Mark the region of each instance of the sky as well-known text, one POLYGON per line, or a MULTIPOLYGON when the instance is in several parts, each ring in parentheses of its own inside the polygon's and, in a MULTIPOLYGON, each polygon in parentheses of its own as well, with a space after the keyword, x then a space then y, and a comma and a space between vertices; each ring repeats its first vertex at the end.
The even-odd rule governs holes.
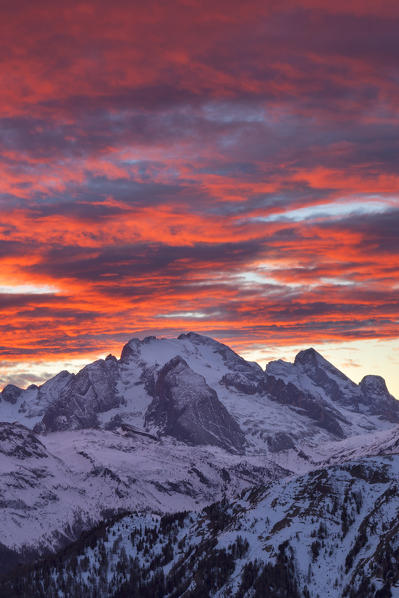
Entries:
POLYGON ((291 360, 297 351, 312 345, 357 382, 366 372, 384 375, 392 393, 399 397, 399 159, 399 3, 395 0, 302 0, 267 0, 73 1, 21 0, 0 4, 0 314, 0 385, 36 383, 64 368, 74 371, 85 362, 112 352, 119 356, 122 344, 134 336, 172 336, 191 329, 221 340, 248 358, 264 363, 279 356, 291 360))

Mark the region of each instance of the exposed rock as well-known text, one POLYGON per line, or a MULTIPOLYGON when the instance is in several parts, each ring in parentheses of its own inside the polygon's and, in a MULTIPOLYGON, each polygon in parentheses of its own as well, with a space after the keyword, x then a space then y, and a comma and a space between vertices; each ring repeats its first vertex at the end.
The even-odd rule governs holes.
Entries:
POLYGON ((255 380, 249 376, 238 372, 239 373, 229 373, 224 375, 221 380, 221 383, 227 387, 225 388, 233 388, 244 394, 254 394, 258 391, 259 387, 259 383, 255 378, 255 380))
POLYGON ((313 348, 299 352, 295 358, 294 362, 294 366, 309 377, 318 387, 322 388, 325 394, 335 402, 342 404, 353 410, 358 410, 361 397, 358 386, 344 374, 324 358, 313 348))
POLYGON ((395 422, 399 422, 399 403, 389 392, 383 377, 375 375, 368 375, 363 377, 359 385, 362 393, 364 403, 368 405, 371 413, 377 414, 382 416, 390 421, 395 422))
POLYGON ((277 432, 276 434, 268 438, 268 445, 271 452, 275 453, 295 448, 295 444, 293 440, 289 434, 282 432, 277 432))
MULTIPOLYGON (((29 417, 43 417, 49 406, 59 398, 63 390, 72 380, 74 376, 66 370, 62 371, 52 378, 48 380, 40 387, 31 388, 23 393, 19 411, 29 417)), ((38 424, 35 431, 39 431, 40 425, 38 424)))
POLYGON ((8 385, 4 387, 3 391, 1 393, 1 398, 6 401, 10 403, 15 404, 23 391, 22 389, 12 384, 8 384, 8 385))
POLYGON ((118 378, 118 363, 115 357, 111 356, 104 360, 99 360, 85 367, 75 376, 71 376, 70 382, 62 388, 58 399, 51 404, 46 411, 41 424, 35 428, 39 431, 50 431, 96 427, 98 422, 97 414, 119 406, 120 400, 116 390, 116 385, 118 378))
POLYGON ((11 424, 10 423, 0 422, 0 453, 8 457, 13 456, 19 459, 24 459, 32 457, 42 458, 46 458, 48 455, 44 446, 31 430, 20 424, 15 423, 11 424))
MULTIPOLYGON (((312 397, 315 402, 324 405, 328 412, 333 412, 337 418, 338 406, 342 406, 350 411, 377 415, 386 420, 393 422, 399 422, 399 402, 390 395, 382 378, 378 376, 365 376, 359 386, 319 354, 314 348, 309 349, 298 352, 293 364, 279 360, 269 363, 266 368, 266 379, 271 375, 281 380, 286 384, 293 384, 298 391, 312 397), (331 409, 331 402, 336 404, 337 410, 331 409)), ((286 391, 282 391, 284 396, 284 401, 288 401, 286 391)), ((296 404, 296 399, 289 404, 296 404)), ((276 398, 276 389, 273 394, 276 398)))
POLYGON ((165 365, 160 372, 155 387, 155 396, 147 411, 145 420, 147 426, 155 426, 164 434, 172 436, 181 441, 196 445, 207 444, 215 445, 236 452, 242 452, 244 445, 244 435, 236 422, 219 400, 215 391, 208 386, 204 377, 193 371, 182 357, 176 356, 165 365))
POLYGON ((125 344, 122 349, 120 360, 123 363, 128 363, 131 357, 135 357, 137 355, 137 351, 138 343, 141 342, 137 339, 132 339, 132 340, 125 344), (133 343, 134 340, 138 340, 136 344, 133 343))
POLYGON ((128 343, 125 344, 122 350, 121 355, 120 361, 123 363, 127 363, 133 358, 137 360, 140 358, 140 350, 142 345, 145 345, 157 339, 155 336, 148 336, 141 340, 135 337, 131 339, 128 343))
MULTIPOLYGON (((228 347, 209 337, 190 332, 173 339, 150 336, 143 339, 133 338, 124 347, 119 362, 113 355, 89 365, 76 375, 64 371, 40 386, 33 385, 24 391, 12 386, 6 387, 1 396, 10 400, 0 402, 0 420, 19 421, 39 432, 106 426, 120 412, 122 422, 140 430, 144 429, 145 417, 150 423, 148 407, 153 399, 159 400, 157 384, 162 367, 180 354, 193 374, 197 372, 202 385, 214 391, 219 402, 227 411, 246 436, 246 451, 270 451, 270 440, 278 432, 287 432, 298 448, 304 442, 312 441, 315 432, 320 443, 329 440, 327 432, 340 438, 386 427, 386 422, 399 422, 399 403, 390 396, 383 382, 377 383, 378 378, 368 377, 358 386, 312 348, 299 352, 293 364, 280 360, 269 363, 265 373, 259 365, 245 360, 228 347)), ((192 414, 190 426, 199 425, 198 438, 203 438, 205 424, 192 414)), ((207 442, 215 432, 211 426, 207 431, 207 442)), ((217 432, 218 443, 225 444, 217 432)), ((179 431, 179 438, 186 437, 179 431)))
POLYGON ((329 432, 340 438, 344 438, 344 433, 338 420, 343 419, 341 415, 329 408, 321 401, 303 391, 291 382, 286 383, 282 380, 271 375, 266 374, 264 387, 266 391, 272 399, 280 403, 289 405, 303 410, 303 413, 313 419, 317 425, 325 429, 329 432))
POLYGON ((391 396, 388 391, 384 378, 380 376, 376 375, 365 375, 362 379, 359 385, 366 398, 368 398, 383 396, 391 396))

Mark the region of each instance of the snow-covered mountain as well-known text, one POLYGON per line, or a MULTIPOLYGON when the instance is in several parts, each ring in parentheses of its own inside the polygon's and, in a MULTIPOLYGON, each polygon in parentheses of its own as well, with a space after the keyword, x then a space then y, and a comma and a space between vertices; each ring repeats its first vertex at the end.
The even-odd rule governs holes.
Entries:
MULTIPOLYGON (((279 360, 268 364, 266 368, 267 380, 273 390, 273 380, 281 380, 286 386, 291 385, 296 388, 294 393, 303 392, 318 400, 318 404, 323 403, 323 410, 332 410, 331 416, 336 417, 339 423, 339 415, 344 424, 348 423, 353 426, 355 421, 361 426, 361 419, 349 415, 342 409, 347 409, 352 413, 364 414, 370 416, 378 416, 382 419, 397 423, 399 422, 399 403, 389 394, 384 379, 379 376, 368 375, 357 385, 325 359, 316 351, 311 348, 298 353, 293 364, 279 360), (338 408, 342 410, 338 414, 338 408)), ((348 435, 344 433, 345 426, 341 426, 342 431, 332 429, 335 434, 348 435)), ((291 405, 296 401, 293 397, 291 405)))
POLYGON ((281 360, 269 363, 264 372, 258 364, 246 361, 226 346, 210 338, 189 332, 173 340, 151 337, 140 340, 135 338, 125 345, 119 360, 111 355, 88 365, 75 375, 62 372, 39 387, 32 386, 25 390, 8 386, 2 391, 0 405, 0 420, 17 421, 39 433, 88 428, 113 427, 115 421, 163 435, 167 434, 191 444, 213 444, 248 454, 270 454, 293 449, 299 451, 303 445, 317 446, 330 439, 340 439, 374 430, 386 429, 399 422, 399 403, 389 394, 382 377, 366 376, 358 386, 312 349, 300 351, 293 364, 281 360), (174 388, 172 401, 171 389, 164 389, 167 378, 174 388), (185 403, 184 411, 176 421, 176 411, 185 403))
MULTIPOLYGON (((224 497, 225 504, 257 530, 258 541, 248 535, 249 552, 220 587, 209 596, 230 596, 229 583, 238 596, 257 595, 255 585, 265 566, 272 577, 280 558, 288 558, 286 550, 279 552, 279 546, 288 540, 281 531, 288 527, 307 543, 309 537, 298 532, 310 524, 298 498, 303 494, 308 500, 318 474, 332 480, 330 490, 342 495, 337 509, 345 512, 348 490, 364 483, 357 491, 371 494, 380 488, 368 479, 354 474, 363 468, 386 471, 385 491, 397 479, 396 462, 399 451, 399 402, 390 395, 382 377, 367 375, 358 386, 312 348, 299 352, 293 364, 280 360, 269 363, 265 370, 209 337, 188 332, 175 339, 133 339, 123 347, 120 360, 111 355, 87 365, 77 375, 63 371, 39 387, 34 385, 24 390, 9 384, 0 394, 0 474, 0 505, 4 512, 0 522, 0 559, 3 571, 11 570, 18 561, 29 562, 74 544, 80 534, 121 513, 141 512, 142 521, 125 519, 126 526, 148 525, 157 536, 160 516, 177 511, 192 511, 190 523, 183 524, 194 543, 190 549, 193 561, 191 573, 199 566, 197 545, 218 540, 198 510, 224 497), (276 530, 267 523, 285 511, 290 524, 276 530), (253 575, 253 588, 240 595, 240 577, 253 575), (248 574, 247 568, 258 550, 261 560, 248 574), (349 470, 350 463, 361 458, 363 466, 349 470), (264 518, 262 532, 253 521, 264 518), (246 488, 263 487, 251 493, 246 488), (275 537, 273 548, 266 542, 275 537)), ((301 562, 292 561, 295 583, 290 590, 301 596, 324 596, 317 584, 315 566, 303 561, 291 535, 289 554, 301 562)), ((321 507, 310 516, 324 523, 324 495, 318 497, 321 507)), ((131 580, 126 569, 112 585, 113 591, 131 580)), ((326 522, 331 552, 338 532, 326 522)), ((162 569, 166 583, 178 562, 162 569)), ((363 582, 352 567, 353 587, 363 582)), ((321 574, 327 566, 328 550, 320 563, 321 574)), ((383 533, 377 524, 373 524, 375 540, 383 533)), ((144 562, 144 570, 151 558, 163 558, 152 552, 144 562)), ((174 533, 167 543, 183 540, 174 533)), ((141 557, 132 550, 127 557, 141 557)), ((89 572, 82 583, 94 578, 89 572)), ((179 548, 181 558, 188 547, 179 548)))
MULTIPOLYGON (((272 462, 264 460, 261 464, 256 457, 236 455, 215 447, 194 447, 166 439, 155 440, 150 437, 122 431, 86 430, 58 432, 39 438, 21 424, 0 423, 0 507, 2 511, 0 549, 13 552, 7 556, 10 564, 61 548, 78 537, 82 530, 89 529, 108 515, 119 511, 146 510, 161 513, 177 510, 198 509, 224 495, 232 497, 246 487, 284 476, 289 473, 272 462)), ((0 569, 7 564, 3 558, 0 569)))
POLYGON ((71 546, 57 558, 45 561, 9 580, 0 588, 9 596, 29 597, 58 595, 63 598, 79 598, 83 595, 107 597, 195 597, 210 596, 222 598, 326 598, 399 596, 399 525, 397 515, 399 507, 399 455, 392 458, 382 457, 365 459, 334 467, 320 469, 294 479, 279 481, 245 491, 235 500, 215 503, 198 512, 183 512, 161 517, 147 514, 130 514, 100 526, 71 546))

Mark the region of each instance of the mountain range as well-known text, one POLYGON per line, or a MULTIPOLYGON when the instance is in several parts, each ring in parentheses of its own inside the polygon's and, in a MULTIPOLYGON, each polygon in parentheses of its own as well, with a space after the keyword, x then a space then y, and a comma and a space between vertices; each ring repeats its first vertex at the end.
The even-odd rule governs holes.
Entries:
POLYGON ((344 596, 394 596, 399 577, 399 538, 396 521, 399 510, 399 402, 389 392, 382 377, 368 374, 357 385, 312 348, 299 352, 292 364, 281 360, 269 362, 264 370, 211 338, 191 332, 172 339, 149 337, 129 341, 123 348, 119 359, 112 355, 93 362, 74 375, 64 370, 40 386, 31 385, 25 390, 9 384, 0 394, 0 504, 4 514, 0 523, 1 596, 161 596, 168 597, 237 596, 337 597, 344 596))

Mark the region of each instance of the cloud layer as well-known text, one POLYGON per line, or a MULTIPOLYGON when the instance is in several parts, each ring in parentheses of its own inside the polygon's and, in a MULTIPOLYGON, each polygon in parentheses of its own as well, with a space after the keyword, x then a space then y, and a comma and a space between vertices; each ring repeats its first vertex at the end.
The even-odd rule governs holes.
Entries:
POLYGON ((189 329, 203 331, 246 351, 256 344, 290 345, 375 338, 390 339, 398 337, 399 190, 399 73, 398 2, 335 1, 190 1, 132 3, 124 0, 72 2, 21 2, 1 7, 0 32, 1 48, 0 195, 0 354, 7 360, 24 360, 34 355, 69 358, 112 347, 136 333, 171 334, 189 329))

